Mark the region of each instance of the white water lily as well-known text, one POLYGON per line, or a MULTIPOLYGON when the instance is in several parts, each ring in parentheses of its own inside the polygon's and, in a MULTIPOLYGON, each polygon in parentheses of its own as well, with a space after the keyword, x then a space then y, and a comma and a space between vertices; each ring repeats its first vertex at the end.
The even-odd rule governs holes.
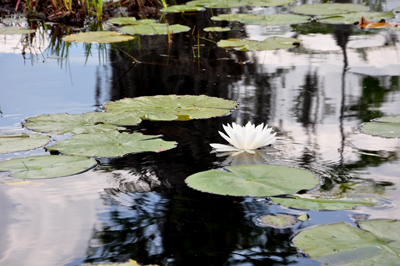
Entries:
POLYGON ((275 137, 276 133, 271 134, 272 128, 268 128, 268 124, 264 127, 263 123, 255 127, 250 121, 243 127, 234 123, 231 125, 222 125, 227 135, 219 131, 219 134, 233 146, 227 145, 214 143, 210 144, 217 152, 236 152, 236 154, 243 152, 246 152, 250 154, 254 154, 256 149, 269 145, 275 142, 276 138, 275 137))

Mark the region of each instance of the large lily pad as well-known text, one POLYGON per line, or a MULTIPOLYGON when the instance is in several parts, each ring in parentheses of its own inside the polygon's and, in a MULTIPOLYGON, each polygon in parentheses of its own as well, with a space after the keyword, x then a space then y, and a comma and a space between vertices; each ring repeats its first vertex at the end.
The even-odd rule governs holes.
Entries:
POLYGON ((145 135, 138 133, 129 134, 125 132, 120 134, 118 131, 109 131, 104 133, 86 134, 74 135, 71 139, 61 140, 58 145, 48 146, 46 148, 51 151, 58 151, 65 154, 98 157, 117 157, 132 153, 145 152, 153 152, 162 150, 162 151, 174 148, 176 145, 176 141, 166 141, 159 139, 160 135, 145 135))
POLYGON ((257 225, 264 226, 266 226, 278 228, 283 228, 290 227, 294 225, 298 222, 297 218, 293 215, 285 214, 279 214, 275 215, 265 215, 257 218, 257 225))
POLYGON ((354 266, 369 265, 383 265, 388 266, 393 265, 399 265, 400 249, 400 221, 383 219, 376 219, 378 220, 362 221, 358 222, 360 229, 343 222, 339 223, 313 227, 302 231, 293 238, 293 244, 303 252, 306 253, 312 258, 326 265, 350 265, 354 266))
POLYGON ((6 34, 10 35, 17 34, 27 34, 35 32, 35 30, 31 29, 24 28, 20 27, 2 27, 4 28, 0 28, 0 34, 6 34))
POLYGON ((375 136, 385 137, 388 138, 399 138, 400 136, 400 115, 396 115, 398 116, 385 116, 380 118, 374 119, 369 122, 362 124, 359 128, 361 132, 367 134, 375 136))
POLYGON ((22 158, 18 158, 0 162, 0 171, 19 171, 10 175, 13 177, 28 179, 35 178, 52 178, 72 175, 81 173, 97 165, 96 160, 80 156, 65 156, 48 155, 44 156, 35 156, 22 158))
POLYGON ((192 6, 203 6, 209 8, 229 8, 243 6, 261 7, 264 6, 279 6, 286 5, 294 3, 294 0, 194 0, 196 1, 191 1, 186 3, 187 5, 192 6))
POLYGON ((245 24, 268 25, 294 24, 307 22, 310 17, 300 15, 290 14, 276 14, 266 15, 244 14, 221 14, 213 17, 210 19, 217 21, 238 21, 245 24))
POLYGON ((229 166, 225 167, 226 171, 222 170, 211 170, 197 173, 188 177, 185 181, 189 186, 197 190, 223 195, 242 196, 270 196, 296 193, 301 190, 313 188, 319 184, 319 181, 313 173, 305 170, 283 166, 273 165, 239 165, 237 166, 229 166))
POLYGON ((196 12, 203 11, 206 9, 200 6, 179 5, 173 5, 162 9, 161 10, 162 12, 171 13, 175 13, 192 12, 196 12))
POLYGON ((335 15, 336 16, 321 17, 319 18, 321 22, 336 24, 353 24, 356 22, 360 21, 361 17, 363 17, 368 20, 375 21, 379 21, 382 19, 389 19, 394 18, 394 15, 392 11, 388 11, 390 12, 356 12, 343 14, 335 15))
POLYGON ((182 32, 186 32, 190 30, 190 28, 186 26, 178 24, 171 25, 160 23, 152 23, 150 24, 141 24, 135 25, 125 26, 120 29, 121 32, 133 35, 162 35, 173 34, 182 32))
POLYGON ((368 10, 369 8, 368 6, 357 4, 352 4, 330 3, 323 3, 321 4, 308 4, 304 5, 296 6, 293 8, 293 12, 308 15, 332 15, 348 13, 353 12, 360 12, 368 10))
POLYGON ((132 36, 124 35, 120 33, 116 32, 100 31, 96 31, 98 32, 82 32, 77 34, 73 34, 66 36, 61 39, 64 41, 70 42, 85 43, 109 43, 122 42, 132 40, 135 38, 132 36))
POLYGON ((33 149, 44 146, 50 141, 50 137, 37 134, 29 134, 23 133, 21 134, 4 134, 0 135, 0 153, 8 153, 33 149))
POLYGON ((241 51, 259 51, 272 50, 290 48, 295 47, 300 45, 300 41, 296 39, 292 38, 273 37, 265 40, 261 42, 253 41, 249 40, 235 39, 222 40, 217 43, 218 46, 222 48, 230 48, 241 51))
POLYGON ((230 112, 237 105, 235 101, 227 100, 220 98, 204 96, 204 95, 197 96, 187 95, 160 95, 156 96, 147 96, 135 98, 129 98, 106 103, 104 107, 107 112, 115 113, 130 112, 134 112, 143 119, 162 121, 186 120, 215 117, 224 115, 230 112))
POLYGON ((27 122, 23 124, 26 128, 40 132, 45 132, 51 134, 58 134, 73 133, 77 134, 90 133, 98 133, 113 130, 121 130, 126 128, 115 126, 118 125, 137 125, 142 121, 134 112, 115 115, 109 113, 95 112, 89 112, 87 113, 70 115, 66 113, 62 113, 46 115, 40 115, 35 117, 31 117, 26 119, 27 122))

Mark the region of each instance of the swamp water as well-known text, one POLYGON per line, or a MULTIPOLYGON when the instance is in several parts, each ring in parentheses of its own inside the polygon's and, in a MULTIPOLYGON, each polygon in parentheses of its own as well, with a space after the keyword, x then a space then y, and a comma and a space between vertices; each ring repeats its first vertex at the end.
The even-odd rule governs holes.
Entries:
MULTIPOLYGON (((224 21, 216 24, 230 27, 232 31, 215 34, 204 33, 202 29, 210 26, 212 15, 228 13, 226 9, 209 9, 192 15, 170 14, 166 16, 169 23, 187 25, 191 31, 173 35, 169 46, 167 36, 140 36, 133 41, 114 44, 68 44, 60 39, 67 27, 45 25, 40 21, 18 22, 2 17, 1 22, 7 25, 35 25, 36 33, 32 35, 0 35, 0 111, 0 132, 5 133, 31 132, 20 125, 28 117, 44 114, 66 113, 77 114, 102 110, 102 105, 109 101, 132 97, 175 94, 182 95, 208 95, 237 101, 240 105, 228 115, 207 119, 172 122, 158 122, 144 121, 127 131, 153 135, 162 134, 164 140, 179 142, 176 148, 167 151, 130 154, 120 158, 100 158, 98 166, 81 174, 20 184, 6 183, 20 180, 9 176, 7 171, 0 173, 0 265, 74 265, 125 262, 132 258, 142 265, 316 265, 320 264, 297 251, 291 240, 299 231, 312 226, 343 222, 355 225, 358 220, 385 218, 400 219, 400 140, 375 137, 360 133, 356 128, 362 123, 381 116, 400 114, 400 32, 387 29, 360 29, 354 25, 336 25, 311 22, 305 24, 274 26, 251 25, 224 21), (238 164, 278 164, 310 170, 321 178, 322 184, 314 193, 344 198, 371 198, 380 200, 376 206, 334 211, 317 211, 287 208, 270 202, 267 198, 221 196, 200 192, 188 187, 184 180, 194 173, 238 164), (209 143, 226 143, 218 134, 224 124, 234 122, 243 125, 249 121, 256 124, 267 123, 277 132, 276 152, 252 156, 244 154, 231 156, 213 153, 209 143), (261 41, 271 36, 292 37, 301 41, 301 46, 285 50, 246 52, 221 49, 214 44, 222 39, 241 38, 261 41), (266 214, 308 214, 308 219, 283 229, 259 225, 258 218, 266 214), (142 63, 134 63, 133 57, 142 63)), ((231 8, 229 12, 262 14, 287 13, 291 8, 281 7, 231 8)), ((50 154, 43 147, 34 150, 0 155, 0 160, 50 154)), ((366 2, 373 12, 391 10, 400 6, 396 1, 371 1, 366 2)), ((70 136, 52 135, 52 143, 70 136)), ((295 5, 306 4, 298 0, 295 5)))

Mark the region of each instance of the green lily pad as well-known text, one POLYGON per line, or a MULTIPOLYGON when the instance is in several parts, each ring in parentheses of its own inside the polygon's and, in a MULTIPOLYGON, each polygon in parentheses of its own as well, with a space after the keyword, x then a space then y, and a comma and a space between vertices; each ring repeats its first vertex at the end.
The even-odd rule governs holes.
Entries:
POLYGON ((223 98, 210 97, 203 95, 198 96, 186 95, 159 95, 157 96, 147 96, 135 98, 130 98, 106 103, 104 107, 107 112, 115 113, 130 112, 135 112, 140 118, 144 119, 162 121, 185 120, 207 118, 225 115, 230 112, 230 110, 236 107, 237 103, 234 101, 222 99, 223 98))
POLYGON ((225 49, 231 48, 240 51, 259 51, 272 50, 290 48, 295 47, 300 45, 300 41, 296 39, 292 38, 271 37, 261 42, 246 40, 238 39, 234 39, 222 40, 217 43, 218 46, 222 48, 227 48, 225 49))
POLYGON ((276 14, 266 15, 244 14, 222 14, 217 16, 214 16, 210 19, 217 21, 238 21, 245 24, 268 25, 274 25, 291 24, 304 23, 308 21, 310 17, 300 15, 290 14, 276 14))
POLYGON ((288 194, 292 194, 301 190, 313 188, 319 184, 319 181, 313 173, 305 170, 275 165, 238 165, 225 167, 226 171, 222 170, 210 170, 194 174, 188 177, 185 181, 190 187, 200 191, 223 195, 242 196, 271 196, 288 194))
POLYGON ((274 215, 268 215, 262 216, 258 218, 257 219, 258 224, 257 225, 274 227, 277 228, 283 228, 290 227, 296 224, 298 221, 296 217, 292 215, 286 214, 277 214, 276 216, 274 215))
POLYGON ((119 25, 133 25, 144 24, 148 24, 157 23, 157 20, 150 19, 146 19, 136 20, 136 18, 134 17, 122 17, 118 18, 114 18, 107 21, 108 22, 112 24, 119 25))
POLYGON ((304 5, 296 6, 293 8, 293 12, 306 15, 332 15, 348 13, 353 12, 360 12, 368 10, 369 8, 368 6, 357 4, 352 4, 330 3, 322 3, 320 4, 308 4, 304 5))
POLYGON ((365 201, 347 200, 323 198, 303 198, 296 196, 292 196, 284 198, 276 197, 271 197, 271 200, 276 203, 280 204, 284 206, 298 209, 317 210, 340 210, 351 209, 357 206, 371 206, 375 205, 373 202, 365 201))
POLYGON ((296 218, 300 221, 305 221, 309 219, 308 215, 307 214, 303 214, 298 217, 296 218))
POLYGON ((95 32, 82 32, 77 34, 73 34, 66 36, 61 39, 64 41, 70 42, 85 43, 109 43, 122 42, 132 40, 135 38, 132 36, 124 35, 120 33, 116 32, 106 31, 97 31, 95 32))
POLYGON ((62 113, 46 115, 40 115, 35 117, 31 117, 26 119, 27 122, 23 124, 25 128, 40 132, 45 132, 51 134, 58 134, 73 133, 77 134, 90 133, 98 133, 113 130, 121 130, 126 128, 115 126, 118 125, 138 125, 142 120, 134 113, 126 113, 118 115, 114 115, 109 113, 95 112, 89 112, 87 113, 70 115, 66 113, 62 113))
POLYGON ((193 1, 190 1, 186 3, 186 5, 193 6, 203 6, 209 8, 228 8, 244 6, 258 7, 267 6, 273 7, 274 6, 281 6, 290 4, 294 3, 294 0, 211 0, 197 0, 193 1))
POLYGON ((214 27, 207 27, 203 29, 206 32, 224 32, 232 30, 230 28, 214 27))
POLYGON ((324 265, 352 265, 356 266, 367 265, 399 265, 400 247, 400 221, 384 219, 378 219, 376 220, 358 221, 360 229, 343 222, 333 224, 318 226, 303 230, 293 238, 294 245, 312 258, 320 262, 324 265))
POLYGON ((176 145, 176 141, 165 141, 157 138, 162 135, 145 135, 138 133, 129 134, 125 132, 120 134, 118 131, 110 131, 101 133, 73 135, 71 139, 61 140, 58 145, 48 146, 46 148, 51 151, 58 151, 64 154, 97 157, 117 157, 132 153, 162 151, 174 148, 176 145))
POLYGON ((50 141, 50 137, 37 134, 29 134, 24 133, 20 134, 0 134, 0 153, 8 153, 20 151, 24 151, 33 149, 44 146, 50 141))
POLYGON ((179 24, 171 25, 159 23, 154 23, 150 24, 141 24, 135 25, 125 26, 120 29, 121 32, 133 35, 162 35, 173 34, 182 32, 186 32, 190 30, 190 28, 179 24))
POLYGON ((390 138, 399 138, 400 136, 400 115, 396 115, 398 116, 386 116, 379 118, 371 120, 371 122, 367 122, 361 125, 360 124, 359 130, 363 133, 370 135, 383 137, 390 138))
POLYGON ((10 176, 20 178, 29 179, 62 177, 81 173, 97 165, 96 160, 80 156, 67 156, 48 155, 44 156, 35 156, 22 158, 18 158, 0 162, 0 171, 19 171, 10 175, 10 176))
POLYGON ((200 6, 179 5, 173 5, 162 9, 161 10, 162 12, 171 13, 191 12, 196 12, 203 11, 206 9, 200 6))
POLYGON ((0 28, 0 34, 6 34, 10 35, 17 34, 29 34, 35 32, 35 30, 23 28, 21 27, 2 27, 4 28, 0 28))
POLYGON ((360 21, 361 17, 363 17, 368 20, 371 21, 379 21, 382 19, 389 19, 394 18, 394 15, 392 11, 388 11, 390 12, 356 12, 326 17, 319 17, 320 21, 325 23, 340 24, 352 24, 356 22, 360 21))

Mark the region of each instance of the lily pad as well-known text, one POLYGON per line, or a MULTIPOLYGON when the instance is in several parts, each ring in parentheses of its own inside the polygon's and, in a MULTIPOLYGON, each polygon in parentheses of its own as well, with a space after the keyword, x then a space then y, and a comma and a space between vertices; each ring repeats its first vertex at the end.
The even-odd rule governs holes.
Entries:
POLYGON ((232 30, 230 28, 214 27, 207 27, 203 29, 206 32, 224 32, 232 30))
POLYGON ((320 4, 308 4, 304 5, 296 6, 293 8, 293 12, 306 15, 332 15, 348 13, 353 12, 360 12, 368 10, 369 8, 368 6, 357 4, 352 4, 330 3, 322 3, 320 4))
POLYGON ((176 145, 176 141, 165 141, 157 138, 162 135, 145 135, 138 133, 129 134, 125 132, 120 134, 118 131, 110 131, 101 133, 73 135, 71 139, 61 140, 58 145, 48 146, 46 148, 51 151, 58 151, 65 154, 98 157, 117 157, 132 153, 145 152, 154 152, 162 149, 166 150, 174 148, 176 145))
POLYGON ((17 34, 28 34, 33 33, 36 31, 32 29, 30 29, 19 27, 2 27, 4 28, 0 28, 0 34, 6 34, 10 35, 17 34))
POLYGON ((80 156, 67 156, 47 155, 45 156, 35 156, 22 158, 18 158, 0 162, 0 171, 19 171, 10 175, 10 176, 19 178, 30 179, 38 179, 59 177, 72 175, 84 172, 98 164, 95 160, 80 156))
POLYGON ((125 26, 120 29, 121 32, 133 35, 162 35, 173 34, 182 32, 186 32, 190 30, 190 28, 186 26, 178 24, 171 25, 159 23, 152 23, 150 24, 141 24, 135 25, 125 26))
POLYGON ((360 229, 343 222, 333 224, 318 226, 303 230, 293 238, 294 245, 312 258, 320 262, 324 265, 352 265, 356 266, 367 265, 399 265, 400 247, 400 221, 384 219, 378 219, 376 220, 358 221, 360 229))
POLYGON ((286 214, 277 214, 276 216, 274 215, 267 215, 257 218, 257 225, 264 226, 266 226, 278 228, 283 228, 290 227, 296 224, 298 221, 296 217, 292 215, 286 214))
POLYGON ((228 166, 223 170, 210 170, 194 174, 188 177, 185 181, 190 187, 200 191, 223 195, 242 196, 271 196, 288 194, 292 194, 301 190, 313 188, 319 184, 319 181, 313 173, 305 170, 283 166, 273 165, 239 165, 235 166, 228 166))
POLYGON ((26 119, 27 122, 23 124, 25 128, 40 132, 45 132, 51 134, 58 134, 73 133, 77 134, 90 133, 97 133, 114 130, 121 130, 126 128, 115 126, 118 125, 137 125, 142 121, 134 112, 115 115, 109 113, 97 112, 89 112, 87 113, 70 115, 66 113, 62 113, 46 115, 40 115, 35 117, 31 117, 26 119))
POLYGON ((197 96, 187 95, 160 95, 156 96, 148 96, 133 98, 129 98, 106 103, 104 107, 107 112, 115 113, 130 112, 134 112, 142 119, 161 121, 186 120, 206 118, 221 116, 229 113, 231 109, 235 108, 237 104, 235 101, 227 100, 221 98, 204 96, 204 95, 197 96))
POLYGON ((122 42, 132 40, 135 38, 132 36, 124 35, 120 33, 116 32, 106 31, 98 31, 96 32, 82 32, 77 34, 73 34, 66 36, 61 39, 64 41, 70 42, 85 43, 109 43, 122 42))
POLYGON ((249 40, 235 39, 222 40, 217 43, 218 46, 222 48, 227 48, 225 49, 231 48, 240 51, 259 51, 272 50, 290 48, 295 47, 300 45, 300 41, 296 39, 292 38, 273 37, 265 40, 261 42, 253 41, 249 40))
POLYGON ((284 198, 278 197, 271 197, 271 200, 276 203, 280 204, 284 206, 298 209, 317 210, 340 210, 351 209, 357 206, 373 206, 374 203, 366 201, 347 200, 323 198, 317 198, 313 199, 303 198, 296 196, 293 196, 284 198))
POLYGON ((174 13, 191 12, 196 12, 203 11, 206 9, 200 6, 179 5, 173 5, 162 9, 160 10, 163 12, 170 13, 174 13))
POLYGON ((186 3, 186 5, 193 6, 203 6, 209 8, 228 8, 244 6, 258 7, 267 6, 281 6, 290 4, 294 3, 294 0, 211 0, 213 1, 207 0, 197 0, 193 1, 190 1, 186 3))
POLYGON ((0 135, 0 153, 8 153, 20 151, 24 151, 33 149, 44 146, 50 141, 50 137, 37 134, 29 134, 23 133, 21 134, 4 134, 0 135))
POLYGON ((390 12, 356 12, 326 17, 321 17, 319 18, 321 22, 327 23, 338 24, 354 24, 354 23, 359 21, 361 17, 363 17, 368 20, 375 21, 379 21, 382 19, 389 19, 394 18, 394 15, 392 11, 388 11, 390 12))
POLYGON ((367 122, 361 125, 360 124, 359 130, 363 133, 370 135, 383 137, 390 138, 399 138, 400 136, 400 115, 396 115, 398 116, 386 116, 379 118, 371 120, 371 122, 367 122))
POLYGON ((122 17, 118 18, 114 18, 107 21, 108 22, 112 24, 119 25, 131 25, 146 24, 150 24, 157 23, 157 20, 150 19, 146 19, 136 20, 136 18, 134 17, 122 17))
POLYGON ((238 21, 245 24, 266 25, 273 25, 292 24, 303 23, 309 21, 310 17, 300 15, 290 14, 276 14, 266 15, 244 14, 222 14, 217 16, 214 16, 210 19, 217 21, 238 21))

